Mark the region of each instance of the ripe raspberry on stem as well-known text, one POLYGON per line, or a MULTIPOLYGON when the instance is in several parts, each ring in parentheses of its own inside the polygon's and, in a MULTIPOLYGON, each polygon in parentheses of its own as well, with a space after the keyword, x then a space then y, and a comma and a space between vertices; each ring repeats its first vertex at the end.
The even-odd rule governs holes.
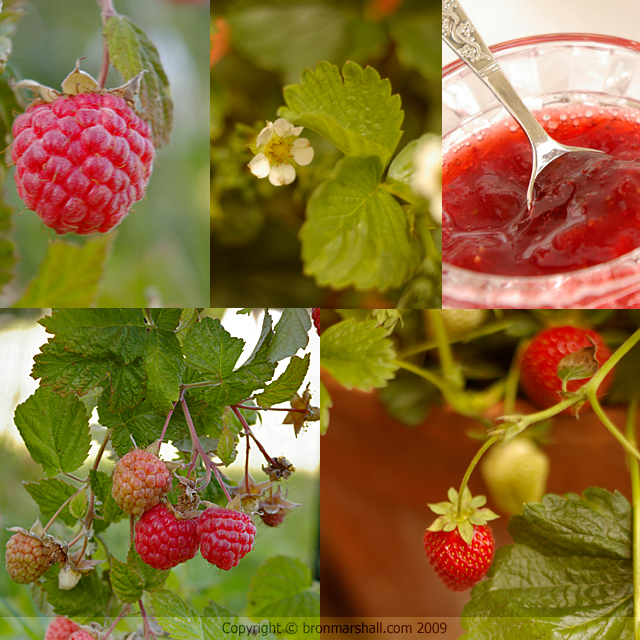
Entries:
POLYGON ((200 516, 198 522, 198 529, 200 540, 200 550, 203 557, 210 563, 224 570, 229 570, 238 565, 239 561, 253 548, 256 532, 256 528, 248 514, 231 509, 219 507, 212 507, 205 510, 200 516))
POLYGON ((68 640, 73 633, 79 630, 78 625, 71 620, 65 617, 56 617, 48 626, 44 640, 68 640))
POLYGON ((136 449, 126 454, 117 462, 113 476, 112 495, 118 505, 129 515, 141 515, 157 505, 161 497, 171 490, 171 474, 163 461, 150 451, 136 449))
POLYGON ((107 232, 119 224, 129 212, 134 203, 144 197, 151 173, 155 151, 150 126, 137 115, 132 105, 141 78, 136 77, 122 87, 109 91, 102 90, 94 79, 77 68, 63 81, 63 94, 29 80, 18 82, 15 86, 28 88, 40 95, 13 123, 12 161, 16 167, 14 177, 18 193, 28 207, 37 213, 44 223, 60 234, 72 232, 82 235, 107 232))
POLYGON ((157 569, 164 570, 169 569, 192 558, 197 554, 199 546, 198 523, 196 519, 178 518, 174 512, 162 504, 158 504, 140 518, 135 527, 135 549, 146 564, 157 569))
POLYGON ((426 529, 423 540, 426 556, 434 570, 448 588, 454 591, 461 591, 471 588, 485 576, 492 562, 495 546, 492 532, 486 522, 499 516, 490 510, 482 507, 486 501, 485 495, 473 497, 465 485, 459 504, 457 491, 451 487, 448 493, 449 501, 428 505, 439 517, 426 529))

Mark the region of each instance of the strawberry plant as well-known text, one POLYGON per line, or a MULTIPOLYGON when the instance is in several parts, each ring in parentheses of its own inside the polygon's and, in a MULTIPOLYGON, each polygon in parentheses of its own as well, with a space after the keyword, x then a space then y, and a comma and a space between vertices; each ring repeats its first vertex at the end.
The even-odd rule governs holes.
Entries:
MULTIPOLYGON (((251 343, 230 333, 220 319, 225 309, 116 309, 104 310, 55 310, 38 321, 50 337, 33 359, 32 377, 40 383, 34 393, 16 407, 13 420, 32 461, 42 469, 42 477, 14 488, 29 495, 40 513, 35 522, 18 521, 10 511, 3 514, 9 533, 5 548, 5 569, 11 581, 28 587, 40 615, 52 617, 45 637, 57 640, 73 637, 105 640, 129 638, 132 632, 147 640, 166 634, 183 639, 236 638, 239 628, 260 630, 265 638, 308 636, 301 625, 318 617, 319 587, 306 563, 287 552, 288 511, 295 509, 313 521, 311 506, 287 500, 290 487, 295 496, 296 459, 290 460, 263 440, 279 422, 286 426, 289 441, 297 438, 313 449, 313 422, 319 420, 319 409, 313 406, 310 388, 317 356, 309 347, 309 334, 315 334, 309 309, 284 309, 276 323, 270 311, 244 309, 235 316, 252 315, 261 322, 251 343), (241 619, 228 608, 229 597, 239 584, 249 584, 241 619), (278 550, 266 558, 263 545, 278 550)), ((38 619, 24 617, 20 632, 38 638, 38 619)))
MULTIPOLYGON (((321 392, 321 427, 327 438, 344 425, 350 394, 374 391, 389 413, 412 428, 405 437, 395 428, 383 442, 380 455, 391 461, 392 440, 401 438, 405 460, 421 460, 406 449, 425 443, 419 475, 424 481, 423 525, 419 528, 405 504, 419 493, 414 476, 403 469, 395 476, 399 505, 384 517, 406 522, 404 528, 396 523, 397 540, 388 540, 389 548, 396 550, 395 563, 411 532, 416 545, 404 554, 412 563, 422 554, 427 589, 423 604, 433 622, 457 609, 456 628, 470 639, 513 638, 636 638, 640 624, 640 539, 635 514, 640 508, 640 454, 636 434, 640 345, 640 316, 634 311, 493 311, 466 325, 452 322, 444 311, 376 311, 339 310, 322 314, 321 366, 325 375, 321 392), (587 484, 600 464, 608 464, 612 452, 627 460, 608 478, 606 487, 587 484), (454 485, 434 500, 431 486, 442 486, 442 474, 462 450, 476 452, 462 459, 446 480, 454 485), (467 592, 467 605, 446 598, 447 590, 467 592), (585 428, 603 435, 590 452, 585 428), (428 606, 437 599, 439 611, 428 606), (575 474, 581 481, 568 482, 575 474)), ((415 592, 416 572, 407 565, 406 597, 415 592)), ((349 435, 332 445, 343 457, 354 454, 347 447, 349 435)), ((390 577, 376 574, 374 569, 369 579, 379 584, 390 577)), ((371 480, 367 488, 375 495, 380 485, 371 480)), ((367 437, 373 442, 382 437, 373 429, 367 437)), ((364 551, 368 546, 365 532, 358 541, 364 551)), ((366 450, 373 459, 376 451, 371 443, 366 450)), ((345 502, 354 497, 347 492, 339 498, 345 502)), ((323 465, 331 460, 323 448, 323 465)))
POLYGON ((270 292, 270 299, 285 299, 295 294, 297 299, 332 308, 340 298, 353 307, 383 306, 405 308, 440 306, 441 180, 440 103, 435 101, 434 86, 439 69, 434 38, 439 19, 434 0, 408 0, 392 3, 363 0, 348 4, 289 0, 276 4, 234 1, 218 3, 212 16, 211 53, 211 208, 215 267, 212 279, 212 300, 222 300, 238 291, 238 282, 247 280, 257 296, 270 292), (236 260, 240 246, 253 257, 232 271, 222 266, 236 260), (288 286, 282 286, 283 263, 287 265, 288 286), (279 278, 270 277, 276 268, 279 278))
POLYGON ((1 164, 0 221, 0 299, 2 305, 29 308, 111 306, 118 304, 182 304, 205 298, 209 247, 202 235, 208 224, 204 202, 193 197, 205 160, 202 144, 188 142, 204 134, 206 111, 198 105, 199 82, 196 62, 205 52, 197 49, 193 29, 203 30, 201 14, 205 7, 175 8, 165 5, 161 16, 158 0, 127 5, 109 0, 67 0, 62 4, 39 0, 4 0, 0 5, 2 52, 0 59, 0 105, 3 116, 0 124, 6 151, 1 164), (172 31, 183 50, 184 70, 163 66, 171 59, 164 43, 156 43, 147 33, 159 29, 172 31), (188 124, 184 124, 185 101, 189 102, 188 124), (183 179, 186 165, 191 177, 183 179), (130 8, 136 22, 125 13, 130 8))

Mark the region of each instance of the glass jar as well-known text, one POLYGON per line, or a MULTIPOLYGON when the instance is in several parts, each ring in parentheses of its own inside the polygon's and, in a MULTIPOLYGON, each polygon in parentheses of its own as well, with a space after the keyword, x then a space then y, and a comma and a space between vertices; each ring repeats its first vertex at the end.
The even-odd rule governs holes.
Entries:
MULTIPOLYGON (((553 34, 515 40, 491 47, 495 57, 529 108, 535 110, 569 104, 604 105, 638 110, 638 124, 640 128, 640 43, 614 37, 586 34, 553 34)), ((443 308, 640 308, 640 247, 612 261, 565 273, 540 276, 526 276, 485 274, 444 263, 442 279, 443 308)), ((488 126, 510 117, 491 92, 462 61, 457 61, 443 68, 442 97, 443 157, 454 147, 488 126)))

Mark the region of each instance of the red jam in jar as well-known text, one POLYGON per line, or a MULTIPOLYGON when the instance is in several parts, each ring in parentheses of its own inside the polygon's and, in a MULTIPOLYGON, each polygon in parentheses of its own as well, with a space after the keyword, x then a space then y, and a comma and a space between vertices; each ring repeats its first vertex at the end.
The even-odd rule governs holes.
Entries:
POLYGON ((531 147, 523 131, 510 117, 477 132, 445 153, 443 160, 443 260, 448 263, 481 273, 521 276, 547 275, 567 272, 610 261, 640 246, 640 110, 607 106, 567 105, 547 109, 534 115, 551 136, 564 144, 601 150, 609 155, 574 159, 567 156, 552 163, 543 173, 536 185, 535 201, 531 211, 527 210, 526 193, 531 171, 531 147))

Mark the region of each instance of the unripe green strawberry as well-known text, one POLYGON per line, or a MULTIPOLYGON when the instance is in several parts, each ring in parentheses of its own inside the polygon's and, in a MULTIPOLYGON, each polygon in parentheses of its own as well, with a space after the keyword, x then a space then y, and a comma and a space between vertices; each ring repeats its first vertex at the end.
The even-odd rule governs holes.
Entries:
MULTIPOLYGON (((439 313, 448 336, 451 339, 458 338, 479 327, 485 321, 488 316, 488 309, 441 309, 439 313)), ((427 333, 430 338, 434 338, 434 331, 428 315, 425 311, 425 318, 427 325, 427 333)))
POLYGON ((544 494, 549 471, 549 460, 546 454, 528 437, 519 437, 508 442, 503 446, 499 444, 494 445, 487 453, 482 460, 480 470, 485 483, 489 489, 489 493, 495 504, 500 510, 511 515, 522 512, 524 502, 539 502, 544 494))

